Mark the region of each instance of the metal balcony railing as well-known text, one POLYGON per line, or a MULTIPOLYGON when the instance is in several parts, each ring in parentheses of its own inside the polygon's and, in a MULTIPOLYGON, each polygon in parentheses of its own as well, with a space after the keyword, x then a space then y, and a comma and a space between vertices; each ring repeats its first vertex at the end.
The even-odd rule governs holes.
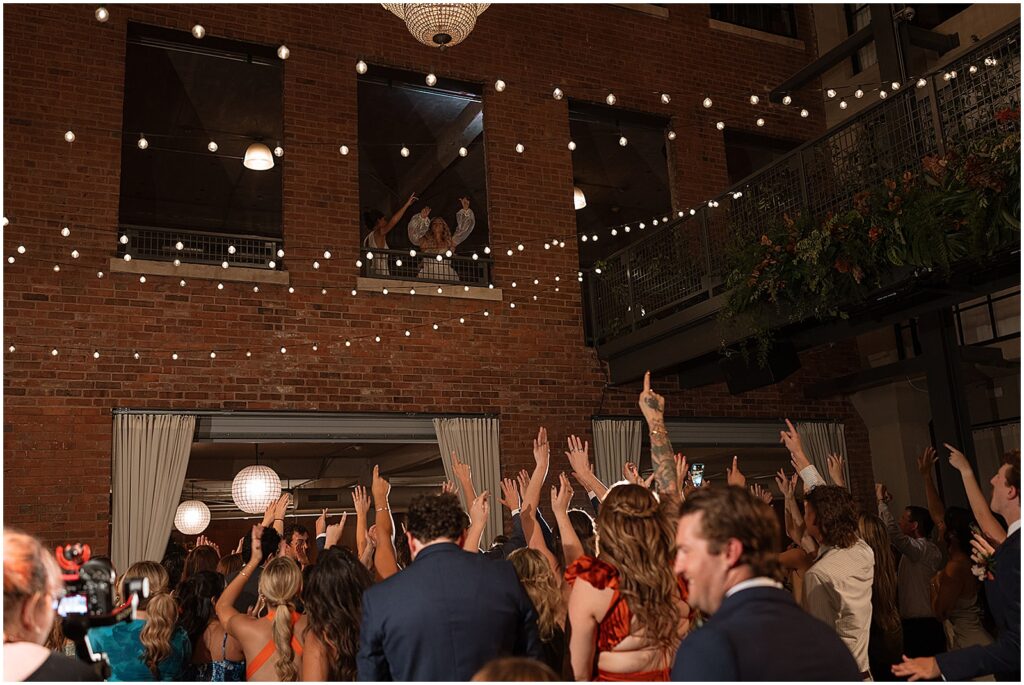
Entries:
POLYGON ((283 244, 282 240, 278 238, 171 229, 132 225, 121 225, 120 234, 128 239, 118 238, 118 256, 129 254, 134 258, 161 261, 173 261, 177 259, 184 263, 220 265, 226 261, 231 266, 280 270, 283 266, 283 258, 278 256, 283 244))
POLYGON ((399 250, 395 249, 383 250, 363 248, 361 252, 361 275, 366 277, 434 283, 458 283, 471 286, 488 287, 492 282, 493 260, 488 256, 475 252, 471 254, 435 254, 413 249, 399 250))
POLYGON ((819 218, 851 208, 854 194, 880 186, 906 170, 919 171, 924 156, 943 153, 948 147, 994 130, 996 112, 1020 106, 1020 26, 1017 22, 945 67, 959 75, 948 81, 940 74, 927 79, 924 88, 909 82, 883 100, 795 150, 727 190, 717 207, 702 206, 695 214, 674 221, 609 257, 602 265, 601 274, 587 273, 587 300, 590 337, 597 346, 635 331, 725 292, 726 252, 731 235, 759 235, 758 227, 775 224, 786 214, 793 218, 804 213, 819 218), (986 66, 986 58, 996 60, 995 66, 986 66))

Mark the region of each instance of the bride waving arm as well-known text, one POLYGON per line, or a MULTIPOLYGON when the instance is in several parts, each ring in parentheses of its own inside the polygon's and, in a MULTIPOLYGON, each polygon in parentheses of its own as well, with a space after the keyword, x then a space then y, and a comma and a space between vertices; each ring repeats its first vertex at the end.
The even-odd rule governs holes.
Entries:
POLYGON ((468 237, 475 227, 475 217, 473 211, 469 208, 470 201, 467 196, 459 199, 463 207, 457 213, 457 229, 451 240, 453 247, 458 245, 468 237))

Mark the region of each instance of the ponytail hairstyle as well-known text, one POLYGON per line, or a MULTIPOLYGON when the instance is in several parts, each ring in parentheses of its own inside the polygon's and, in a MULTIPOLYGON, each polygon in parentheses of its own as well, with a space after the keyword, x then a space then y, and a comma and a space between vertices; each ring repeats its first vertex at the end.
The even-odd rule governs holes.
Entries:
POLYGON ((127 601, 128 595, 125 581, 134 578, 146 578, 149 584, 149 597, 145 599, 140 598, 138 608, 147 612, 145 624, 140 633, 140 639, 145 651, 140 657, 157 680, 161 679, 159 663, 170 656, 172 650, 171 637, 175 629, 178 612, 177 604, 168 591, 169 576, 167 571, 161 564, 151 561, 142 561, 131 565, 124 573, 121 580, 121 596, 127 601))
POLYGON ((515 570, 519 580, 537 611, 539 636, 542 642, 551 642, 560 623, 565 619, 567 610, 562 592, 561 579, 555 576, 550 564, 537 549, 521 548, 512 552, 508 557, 515 570))
POLYGON ((293 633, 291 614, 294 610, 295 600, 301 591, 302 581, 302 573, 295 561, 287 557, 277 557, 267 564, 260 576, 259 585, 259 592, 264 597, 269 608, 275 611, 273 622, 273 638, 278 656, 275 668, 278 679, 283 682, 298 681, 299 671, 294 662, 295 654, 291 644, 293 633))
POLYGON ((674 530, 666 512, 657 499, 647 488, 633 484, 620 484, 611 487, 601 505, 596 524, 598 558, 618 570, 620 593, 636 620, 639 630, 636 634, 656 646, 670 652, 679 645, 681 614, 679 603, 681 592, 673 570, 674 530))

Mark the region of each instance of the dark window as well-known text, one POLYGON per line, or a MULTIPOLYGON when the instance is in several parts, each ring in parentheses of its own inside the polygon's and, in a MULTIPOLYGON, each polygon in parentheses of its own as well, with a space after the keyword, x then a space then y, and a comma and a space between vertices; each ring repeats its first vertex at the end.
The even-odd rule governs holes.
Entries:
MULTIPOLYGON (((871 20, 869 4, 847 4, 844 6, 846 16, 848 35, 853 35, 857 31, 869 25, 871 20)), ((856 74, 877 63, 877 55, 876 46, 873 40, 855 52, 851 58, 852 66, 852 72, 856 74)))
MULTIPOLYGON (((579 244, 581 265, 588 266, 625 246, 630 239, 641 233, 637 224, 632 224, 630 234, 618 229, 614 238, 608 229, 632 222, 647 222, 656 217, 660 220, 670 215, 672 209, 667 160, 667 120, 650 115, 628 112, 598 105, 572 102, 570 106, 570 137, 576 148, 572 153, 574 189, 581 191, 585 206, 575 211, 578 236, 587 236, 587 241, 579 244), (620 145, 620 138, 625 138, 626 146, 620 145), (594 235, 600 236, 598 242, 591 240, 594 235)), ((566 202, 575 202, 575 198, 566 198, 566 202)))
POLYGON ((242 163, 249 146, 258 142, 271 151, 283 144, 282 64, 274 47, 250 45, 207 36, 201 42, 187 32, 130 24, 127 37, 119 221, 130 242, 118 245, 120 252, 143 258, 215 263, 226 260, 239 265, 267 267, 278 249, 282 233, 282 158, 272 156, 274 167, 262 171, 246 168, 242 163), (149 147, 139 149, 140 135, 145 137, 149 147), (229 256, 228 246, 236 246, 229 256))
POLYGON ((912 24, 925 29, 933 29, 961 12, 971 6, 971 4, 932 4, 928 5, 913 5, 915 11, 915 15, 912 24))
POLYGON ((797 31, 794 4, 712 4, 710 8, 710 15, 712 19, 786 37, 797 38, 797 31))
POLYGON ((360 204, 361 210, 360 245, 372 252, 371 236, 377 219, 382 217, 386 223, 399 212, 398 220, 384 238, 386 262, 365 260, 364 274, 371 276, 446 281, 454 279, 447 267, 454 269, 461 281, 487 285, 489 262, 482 251, 489 239, 481 89, 480 85, 438 78, 434 86, 427 86, 422 75, 372 65, 358 81, 358 113, 360 204), (444 218, 453 239, 457 235, 462 198, 468 198, 475 226, 456 248, 452 259, 429 269, 424 259, 410 257, 409 251, 432 252, 427 243, 413 244, 408 231, 411 219, 427 207, 430 219, 444 218), (418 198, 402 213, 404 205, 413 193, 418 198))
POLYGON ((724 133, 727 167, 730 185, 735 184, 759 170, 767 166, 801 144, 795 141, 738 131, 728 130, 724 133))

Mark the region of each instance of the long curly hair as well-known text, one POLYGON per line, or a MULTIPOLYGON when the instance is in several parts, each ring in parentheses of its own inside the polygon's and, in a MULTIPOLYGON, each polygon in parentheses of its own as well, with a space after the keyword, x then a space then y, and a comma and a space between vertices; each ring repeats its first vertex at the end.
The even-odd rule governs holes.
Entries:
POLYGON ((674 530, 665 511, 655 496, 644 487, 632 484, 619 484, 610 489, 601 505, 596 524, 598 558, 614 566, 619 574, 619 589, 640 629, 638 635, 669 651, 674 650, 680 638, 680 590, 673 571, 674 530))
POLYGON ((148 580, 149 588, 149 598, 139 600, 138 609, 146 611, 147 617, 140 634, 140 640, 144 648, 141 658, 156 679, 160 681, 159 663, 171 655, 172 649, 171 638, 175 629, 178 612, 177 603, 168 591, 169 575, 163 565, 152 561, 141 561, 131 565, 121 577, 121 595, 123 599, 128 597, 125 581, 134 578, 144 578, 148 580))
POLYGON ((215 617, 214 604, 225 588, 225 579, 220 573, 209 571, 200 571, 191 575, 179 585, 177 595, 180 611, 177 623, 188 636, 194 651, 210 623, 215 617))
POLYGON ((302 592, 302 599, 307 611, 308 631, 323 645, 328 670, 327 681, 353 681, 356 676, 356 657, 359 647, 359 630, 361 618, 361 601, 363 592, 373 584, 373 579, 354 553, 347 548, 335 546, 323 552, 311 570, 302 592))
POLYGON ((298 680, 299 672, 294 661, 295 655, 291 642, 293 637, 291 614, 295 607, 295 599, 299 595, 302 584, 302 572, 295 561, 287 557, 277 557, 267 564, 260 576, 259 591, 266 601, 268 607, 275 611, 272 627, 273 637, 278 657, 275 668, 279 681, 288 682, 298 680))
POLYGON ((872 620, 885 631, 891 632, 901 629, 901 621, 897 604, 897 578, 896 567, 889 537, 884 523, 878 515, 871 513, 860 513, 858 520, 858 534, 874 551, 875 566, 872 590, 872 620))
POLYGON ((555 575, 550 564, 538 550, 527 548, 520 548, 511 553, 507 560, 511 562, 522 585, 538 613, 538 630, 540 638, 543 642, 550 642, 554 637, 556 629, 566 616, 566 607, 560 580, 555 575))

